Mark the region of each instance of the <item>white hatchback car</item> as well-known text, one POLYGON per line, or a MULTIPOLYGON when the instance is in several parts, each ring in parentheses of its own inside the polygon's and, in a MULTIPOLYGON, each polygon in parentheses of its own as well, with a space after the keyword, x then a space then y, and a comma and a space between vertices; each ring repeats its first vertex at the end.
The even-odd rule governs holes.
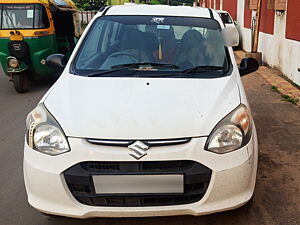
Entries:
MULTIPOLYGON (((239 35, 237 27, 236 21, 233 20, 231 16, 227 11, 221 10, 217 10, 217 11, 219 14, 223 22, 226 27, 231 27, 232 29, 238 36, 239 38, 239 35)), ((237 44, 233 45, 233 47, 237 47, 239 45, 239 41, 238 40, 237 44)))
POLYGON ((226 30, 217 12, 211 9, 176 6, 125 5, 109 7, 98 13, 87 28, 66 65, 64 55, 52 55, 46 60, 49 66, 64 69, 61 76, 27 118, 27 131, 24 149, 24 177, 29 202, 34 208, 47 214, 51 214, 82 218, 95 217, 129 217, 179 215, 183 214, 200 215, 233 209, 245 204, 252 197, 255 186, 258 156, 257 135, 240 76, 255 71, 259 64, 253 59, 244 59, 238 69, 232 49, 228 45, 230 38, 226 40, 226 30))

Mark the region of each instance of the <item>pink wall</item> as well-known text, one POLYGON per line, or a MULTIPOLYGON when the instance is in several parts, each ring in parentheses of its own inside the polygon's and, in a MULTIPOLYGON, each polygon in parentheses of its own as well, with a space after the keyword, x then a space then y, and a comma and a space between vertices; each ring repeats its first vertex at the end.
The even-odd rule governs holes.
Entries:
POLYGON ((249 28, 250 30, 251 26, 252 14, 252 10, 250 10, 246 4, 247 2, 247 0, 245 0, 244 15, 244 26, 245 28, 249 28))
POLYGON ((286 27, 286 38, 294 40, 300 41, 300 10, 299 12, 300 6, 300 1, 298 0, 288 0, 287 14, 286 27))
POLYGON ((216 0, 216 9, 219 10, 220 8, 220 0, 216 0))
POLYGON ((238 19, 237 18, 237 0, 223 0, 223 10, 225 10, 229 12, 234 20, 238 19))
POLYGON ((274 34, 274 29, 275 11, 271 9, 269 9, 267 8, 267 4, 268 0, 262 0, 261 15, 260 31, 266 33, 270 34, 274 34))

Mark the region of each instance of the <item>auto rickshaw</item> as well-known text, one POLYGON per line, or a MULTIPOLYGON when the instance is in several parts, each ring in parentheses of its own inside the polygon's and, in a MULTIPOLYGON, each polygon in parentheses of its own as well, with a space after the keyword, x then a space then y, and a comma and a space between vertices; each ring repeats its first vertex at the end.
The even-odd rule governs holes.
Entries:
POLYGON ((76 11, 77 9, 74 3, 69 0, 0 0, 0 59, 3 70, 8 77, 12 81, 17 92, 22 93, 28 90, 28 80, 35 80, 44 77, 49 77, 58 73, 46 65, 46 59, 49 55, 57 53, 65 54, 67 59, 75 47, 76 39, 80 33, 80 26, 76 23, 77 19, 76 11))

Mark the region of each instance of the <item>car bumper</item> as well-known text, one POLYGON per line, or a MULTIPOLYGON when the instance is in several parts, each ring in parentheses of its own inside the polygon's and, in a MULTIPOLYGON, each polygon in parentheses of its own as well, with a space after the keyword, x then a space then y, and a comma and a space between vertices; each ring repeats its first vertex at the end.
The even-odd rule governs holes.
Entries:
POLYGON ((114 207, 92 206, 82 204, 74 198, 69 189, 63 173, 69 168, 76 164, 86 161, 119 161, 137 162, 128 153, 125 148, 94 145, 87 142, 83 139, 75 138, 68 138, 72 151, 58 156, 48 156, 33 150, 25 143, 24 156, 24 179, 29 203, 36 209, 45 213, 79 218, 102 217, 134 217, 157 216, 184 215, 201 215, 238 208, 247 202, 252 196, 254 191, 256 176, 258 154, 256 133, 254 129, 252 138, 246 146, 236 151, 222 155, 213 153, 203 150, 207 138, 192 138, 190 142, 185 144, 152 148, 148 150, 148 155, 138 161, 158 161, 181 160, 192 160, 201 164, 212 170, 210 182, 206 192, 200 201, 188 204, 163 206, 131 207, 114 207))

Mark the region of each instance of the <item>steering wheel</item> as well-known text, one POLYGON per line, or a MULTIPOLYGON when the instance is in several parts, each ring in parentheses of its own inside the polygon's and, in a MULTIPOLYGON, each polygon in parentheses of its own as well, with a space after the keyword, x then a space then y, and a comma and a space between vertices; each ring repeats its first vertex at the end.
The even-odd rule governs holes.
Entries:
MULTIPOLYGON (((141 62, 139 55, 134 52, 128 52, 126 49, 125 51, 121 51, 113 53, 107 57, 107 58, 104 62, 101 67, 104 68, 109 69, 113 66, 122 64, 126 64, 137 63, 141 62)), ((141 52, 141 57, 143 57, 143 52, 141 52)))
POLYGON ((139 56, 137 56, 134 54, 126 52, 116 52, 107 57, 107 60, 112 57, 127 56, 133 58, 138 62, 140 61, 138 57, 139 56))

